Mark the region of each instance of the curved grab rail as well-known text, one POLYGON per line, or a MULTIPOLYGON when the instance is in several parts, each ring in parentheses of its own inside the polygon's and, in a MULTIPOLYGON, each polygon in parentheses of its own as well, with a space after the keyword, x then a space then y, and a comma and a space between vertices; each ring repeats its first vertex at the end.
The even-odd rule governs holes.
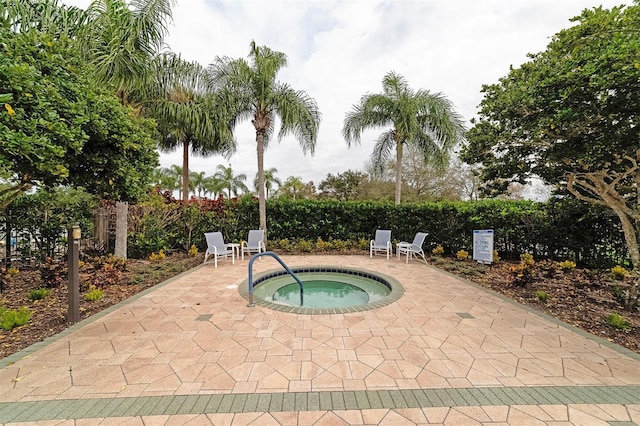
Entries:
POLYGON ((265 256, 269 256, 273 258, 278 261, 288 274, 292 276, 300 286, 300 305, 303 306, 303 298, 304 288, 303 284, 300 280, 286 264, 282 260, 276 253, 269 251, 263 252, 252 255, 248 265, 248 276, 249 298, 249 302, 248 307, 254 307, 255 305, 253 302, 253 273, 252 269, 253 263, 257 258, 265 256))

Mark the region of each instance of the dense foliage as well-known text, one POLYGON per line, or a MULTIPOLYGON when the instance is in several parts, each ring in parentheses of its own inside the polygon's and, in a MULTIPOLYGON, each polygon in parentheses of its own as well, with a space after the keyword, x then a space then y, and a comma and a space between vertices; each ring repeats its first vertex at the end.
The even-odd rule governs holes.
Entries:
MULTIPOLYGON (((472 251, 473 229, 495 229, 495 246, 501 258, 518 260, 522 253, 529 252, 539 259, 573 260, 581 266, 607 268, 628 262, 628 254, 617 217, 608 210, 569 198, 542 203, 523 201, 443 202, 395 205, 391 202, 343 202, 332 200, 271 200, 267 202, 268 214, 273 218, 266 247, 277 250, 300 243, 312 250, 324 251, 328 243, 335 242, 334 247, 358 247, 365 250, 376 229, 391 229, 393 241, 411 241, 417 231, 429 233, 423 248, 428 252, 441 245, 445 254, 454 255, 460 250, 472 251)), ((258 202, 254 198, 176 201, 168 194, 151 194, 138 204, 130 206, 128 244, 130 257, 145 258, 161 250, 186 252, 193 244, 201 251, 206 248, 204 232, 221 231, 228 242, 239 242, 247 237, 249 229, 256 229, 259 222, 258 202)), ((92 234, 92 217, 96 199, 82 192, 68 191, 42 192, 24 197, 9 210, 3 219, 8 219, 18 234, 33 238, 42 257, 51 253, 50 248, 63 242, 68 223, 79 222, 83 230, 83 238, 89 239, 92 234)))
POLYGON ((132 200, 144 193, 151 173, 158 162, 153 135, 156 126, 152 121, 136 119, 129 108, 122 106, 113 93, 100 88, 91 80, 77 49, 63 37, 58 39, 34 31, 17 34, 0 28, 0 93, 9 93, 11 98, 0 111, 0 172, 12 184, 0 190, 0 206, 4 209, 18 196, 34 186, 51 187, 58 185, 82 186, 91 192, 106 198, 132 200))
POLYGON ((530 61, 512 70, 497 83, 483 87, 484 98, 480 105, 479 120, 468 134, 469 143, 463 152, 464 160, 471 163, 482 162, 482 177, 487 189, 502 191, 510 181, 525 182, 534 175, 581 200, 611 209, 619 218, 633 265, 640 266, 640 252, 638 248, 640 210, 638 200, 638 185, 640 181, 640 39, 640 4, 627 7, 616 7, 610 10, 599 8, 584 11, 575 20, 577 24, 556 34, 545 51, 531 56, 530 61))

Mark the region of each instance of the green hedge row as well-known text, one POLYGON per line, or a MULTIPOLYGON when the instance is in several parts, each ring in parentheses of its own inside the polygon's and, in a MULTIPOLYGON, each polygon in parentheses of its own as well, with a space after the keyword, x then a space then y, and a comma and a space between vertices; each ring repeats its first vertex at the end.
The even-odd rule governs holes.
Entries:
MULTIPOLYGON (((267 205, 268 239, 274 241, 286 239, 293 242, 298 240, 315 241, 320 238, 324 241, 338 240, 355 242, 372 239, 376 229, 391 229, 393 241, 411 241, 416 232, 423 231, 429 233, 424 247, 427 252, 441 244, 447 254, 455 254, 459 249, 472 250, 473 229, 493 229, 495 234, 494 247, 504 259, 519 259, 520 253, 529 252, 537 258, 572 259, 582 266, 604 268, 627 263, 628 257, 618 218, 608 210, 571 199, 557 199, 547 202, 489 200, 476 202, 448 202, 394 205, 382 202, 344 202, 329 200, 268 201, 267 205)), ((246 237, 250 229, 258 229, 258 202, 250 198, 237 201, 223 201, 214 208, 210 205, 165 205, 164 209, 175 208, 178 212, 173 226, 163 226, 157 230, 165 240, 164 247, 185 248, 194 243, 201 251, 206 247, 203 233, 215 230, 222 231, 227 241, 240 241, 246 237)), ((130 248, 139 245, 130 235, 130 248)), ((144 256, 149 250, 141 250, 139 254, 144 256)))
MULTIPOLYGON (((570 259, 585 267, 607 268, 615 265, 628 263, 628 256, 618 219, 611 211, 567 198, 546 202, 490 200, 474 202, 447 202, 395 205, 391 203, 360 201, 349 202, 329 200, 267 201, 268 239, 275 242, 281 240, 330 241, 334 240, 359 242, 373 238, 376 229, 391 229, 393 241, 411 241, 416 232, 423 231, 429 233, 423 249, 427 252, 441 244, 447 254, 455 254, 460 248, 472 252, 473 229, 493 229, 495 234, 494 247, 504 259, 518 259, 521 253, 530 252, 537 258, 570 259)), ((259 228, 258 203, 253 197, 236 200, 205 200, 184 204, 153 195, 146 201, 130 206, 128 248, 130 257, 144 258, 160 250, 186 250, 193 244, 201 251, 206 247, 204 232, 221 231, 228 242, 246 239, 249 230, 259 228)), ((58 235, 64 234, 65 223, 82 222, 85 237, 91 234, 91 209, 96 204, 76 195, 72 197, 53 197, 31 196, 14 205, 5 215, 4 222, 33 235, 47 235, 47 253, 58 235)))

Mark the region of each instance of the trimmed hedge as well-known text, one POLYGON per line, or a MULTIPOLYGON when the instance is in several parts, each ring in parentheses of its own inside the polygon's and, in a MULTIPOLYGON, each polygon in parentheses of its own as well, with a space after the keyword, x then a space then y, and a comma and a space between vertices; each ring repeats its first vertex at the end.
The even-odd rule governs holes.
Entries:
MULTIPOLYGON (((494 245, 501 258, 518 260, 521 253, 529 252, 539 259, 572 260, 582 267, 609 268, 618 264, 628 264, 628 255, 618 218, 609 210, 568 198, 546 202, 491 200, 472 202, 445 202, 395 205, 389 202, 319 200, 267 200, 268 240, 275 241, 287 240, 293 244, 297 242, 334 241, 351 242, 350 246, 356 247, 372 238, 376 229, 391 229, 394 242, 412 240, 417 231, 429 233, 423 249, 428 252, 440 244, 449 256, 462 249, 472 252, 473 229, 494 229, 494 245)), ((193 244, 202 252, 206 247, 204 232, 221 231, 228 242, 239 242, 247 237, 249 229, 258 229, 258 201, 250 197, 233 200, 196 200, 186 203, 174 201, 160 195, 152 195, 145 201, 130 207, 128 248, 130 257, 144 258, 160 250, 187 250, 193 244)), ((4 219, 10 221, 15 229, 22 229, 34 235, 43 223, 41 215, 25 215, 19 207, 27 207, 32 212, 44 210, 35 204, 46 201, 34 197, 15 205, 4 219)), ((56 205, 55 211, 66 212, 76 221, 83 222, 83 234, 88 237, 90 202, 80 206, 76 197, 70 206, 56 205)), ((60 235, 48 229, 52 223, 50 215, 45 234, 60 235)), ((65 204, 65 197, 57 197, 55 204, 65 204)))

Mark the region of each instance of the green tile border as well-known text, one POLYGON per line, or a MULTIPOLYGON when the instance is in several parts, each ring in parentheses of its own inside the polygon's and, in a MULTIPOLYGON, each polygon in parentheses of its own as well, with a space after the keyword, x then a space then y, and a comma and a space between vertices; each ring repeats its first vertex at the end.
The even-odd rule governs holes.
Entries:
POLYGON ((340 391, 273 393, 253 393, 190 395, 167 395, 163 396, 56 400, 5 403, 0 403, 0 418, 4 422, 24 422, 127 417, 161 415, 267 412, 285 412, 351 410, 445 407, 535 405, 604 404, 611 404, 611 391, 618 397, 616 404, 640 404, 640 386, 585 386, 555 387, 538 386, 534 387, 506 387, 386 390, 372 391, 340 391))

